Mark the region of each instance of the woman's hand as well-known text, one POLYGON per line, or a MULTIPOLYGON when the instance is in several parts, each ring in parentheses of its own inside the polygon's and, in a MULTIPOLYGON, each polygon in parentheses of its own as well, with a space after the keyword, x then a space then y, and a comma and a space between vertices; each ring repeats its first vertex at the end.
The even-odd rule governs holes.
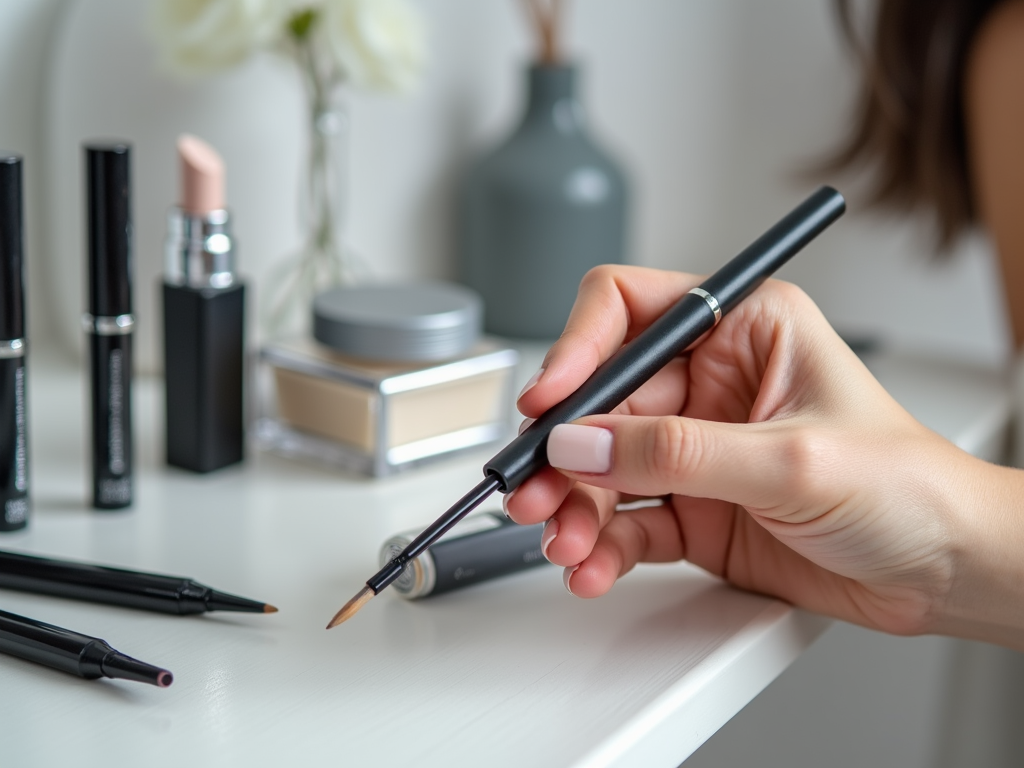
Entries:
MULTIPOLYGON (((773 595, 818 612, 889 632, 956 631, 949 608, 950 596, 969 597, 958 581, 973 534, 963 514, 995 468, 974 459, 916 422, 888 395, 833 330, 809 298, 793 285, 770 280, 729 314, 704 340, 652 378, 611 415, 594 416, 554 428, 547 447, 551 467, 532 477, 506 499, 506 511, 521 524, 548 520, 542 544, 549 560, 565 567, 565 584, 575 596, 596 598, 638 562, 687 560, 743 588, 773 595), (663 497, 661 505, 616 511, 617 505, 641 497, 663 497)), ((536 417, 574 391, 600 363, 647 326, 700 280, 692 275, 618 266, 596 268, 585 277, 564 334, 548 353, 542 369, 520 396, 519 408, 526 417, 536 417)))

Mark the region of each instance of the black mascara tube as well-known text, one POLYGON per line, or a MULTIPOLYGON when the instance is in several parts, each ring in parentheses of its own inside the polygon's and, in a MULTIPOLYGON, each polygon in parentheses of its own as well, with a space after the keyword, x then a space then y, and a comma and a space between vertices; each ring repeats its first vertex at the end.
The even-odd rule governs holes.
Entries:
POLYGON ((83 326, 88 338, 91 381, 90 407, 92 420, 91 438, 93 506, 99 509, 120 509, 132 504, 132 422, 131 415, 132 335, 134 320, 132 313, 131 276, 130 146, 124 143, 86 144, 89 311, 83 316, 83 326))
MULTIPOLYGON (((499 513, 486 512, 467 517, 454 526, 446 535, 414 559, 392 585, 401 597, 415 599, 439 594, 542 565, 548 562, 543 555, 541 545, 544 523, 522 527, 499 513)), ((380 553, 380 565, 386 565, 421 532, 417 530, 394 536, 384 543, 380 553)))
POLYGON ((26 358, 23 265, 22 160, 18 155, 0 152, 0 531, 13 531, 26 527, 29 516, 26 393, 26 358))

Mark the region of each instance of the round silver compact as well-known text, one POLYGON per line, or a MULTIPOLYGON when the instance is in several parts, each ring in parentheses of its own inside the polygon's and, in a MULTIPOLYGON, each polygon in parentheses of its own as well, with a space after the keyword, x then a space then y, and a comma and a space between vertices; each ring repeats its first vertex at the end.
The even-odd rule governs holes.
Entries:
POLYGON ((482 321, 482 302, 478 294, 468 288, 446 283, 425 281, 414 283, 393 283, 371 284, 331 289, 316 296, 313 303, 313 335, 320 342, 347 355, 382 361, 437 361, 458 357, 474 345, 480 337, 482 321))

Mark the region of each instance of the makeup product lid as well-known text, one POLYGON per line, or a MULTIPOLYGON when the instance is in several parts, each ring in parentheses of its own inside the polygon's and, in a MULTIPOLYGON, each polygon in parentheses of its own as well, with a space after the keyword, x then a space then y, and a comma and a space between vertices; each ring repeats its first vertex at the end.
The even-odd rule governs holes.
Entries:
POLYGON ((313 303, 313 335, 318 341, 344 354, 381 361, 436 361, 456 357, 468 350, 480 337, 482 321, 482 301, 478 294, 467 288, 449 283, 425 282, 372 284, 332 289, 316 296, 313 303))
POLYGON ((22 160, 19 155, 0 151, 0 341, 18 340, 24 336, 24 329, 22 211, 22 160))
POLYGON ((130 146, 125 142, 85 143, 87 182, 87 210, 89 297, 88 311, 95 316, 115 316, 132 313, 131 274, 131 246, 132 230, 130 204, 130 146))

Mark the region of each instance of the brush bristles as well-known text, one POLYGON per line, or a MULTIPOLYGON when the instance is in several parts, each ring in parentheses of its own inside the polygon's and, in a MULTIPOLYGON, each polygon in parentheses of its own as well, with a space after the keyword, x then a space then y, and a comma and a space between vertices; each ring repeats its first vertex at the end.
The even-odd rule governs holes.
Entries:
POLYGON ((326 628, 330 629, 346 621, 353 616, 371 599, 375 596, 374 591, 368 586, 366 586, 344 605, 335 615, 329 623, 326 628))

